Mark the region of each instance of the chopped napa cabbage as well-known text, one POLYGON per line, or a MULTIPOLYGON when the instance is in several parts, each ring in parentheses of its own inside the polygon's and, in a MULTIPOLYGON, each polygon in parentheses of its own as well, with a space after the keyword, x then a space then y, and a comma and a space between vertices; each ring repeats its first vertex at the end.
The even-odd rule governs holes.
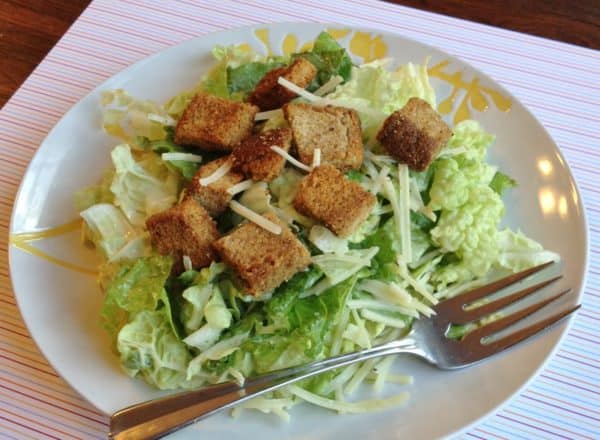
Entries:
POLYGON ((279 176, 270 183, 269 188, 275 199, 272 204, 276 209, 277 213, 281 216, 289 220, 293 220, 306 227, 310 227, 314 224, 313 220, 297 212, 293 205, 293 200, 298 190, 300 183, 304 176, 302 173, 292 168, 286 167, 279 176))
POLYGON ((376 207, 373 211, 361 225, 348 237, 348 241, 352 243, 359 243, 363 241, 369 235, 375 231, 379 224, 381 219, 380 215, 374 213, 376 207))
POLYGON ((446 252, 454 252, 460 260, 443 267, 432 276, 433 280, 443 285, 453 282, 466 281, 477 276, 483 276, 491 267, 498 257, 499 248, 498 243, 498 225, 504 213, 504 205, 498 194, 487 186, 477 186, 470 189, 467 202, 454 210, 443 211, 437 224, 431 231, 432 241, 446 252))
POLYGON ((312 261, 325 275, 329 280, 332 285, 336 284, 354 275, 364 267, 370 266, 371 260, 379 251, 379 247, 371 247, 373 248, 349 250, 343 254, 328 253, 311 257, 312 261))
POLYGON ((219 290, 215 289, 213 294, 204 309, 205 318, 208 324, 214 328, 225 329, 231 325, 232 315, 228 309, 219 290))
POLYGON ((218 360, 228 356, 239 349, 242 344, 248 337, 248 333, 243 333, 230 338, 221 340, 207 349, 201 352, 198 356, 191 360, 187 366, 187 375, 189 380, 201 372, 201 367, 206 361, 213 360, 218 360))
POLYGON ((173 331, 167 316, 167 309, 163 307, 158 310, 143 310, 136 314, 131 321, 124 326, 118 334, 117 347, 123 368, 132 377, 140 376, 148 383, 160 389, 174 389, 189 386, 186 379, 187 367, 191 360, 191 356, 185 346, 173 331))
POLYGON ((483 161, 487 152, 487 148, 494 142, 495 136, 486 132, 478 121, 470 120, 464 120, 453 127, 453 135, 447 143, 446 148, 450 150, 457 148, 464 148, 464 154, 468 159, 472 159, 478 161, 483 161))
POLYGON ((429 82, 426 64, 422 65, 416 65, 409 63, 392 72, 387 70, 379 60, 359 66, 353 67, 350 79, 345 83, 338 86, 334 92, 327 96, 328 99, 334 101, 338 100, 346 105, 353 106, 357 109, 360 115, 364 133, 371 138, 379 128, 385 118, 396 110, 402 108, 411 97, 418 97, 428 102, 435 108, 435 93, 429 82))
POLYGON ((171 119, 163 107, 155 102, 147 100, 142 100, 134 98, 122 89, 110 90, 102 92, 101 102, 103 109, 103 127, 107 133, 120 138, 127 142, 132 142, 136 136, 142 136, 152 140, 161 139, 165 138, 167 133, 164 128, 164 122, 171 119))
POLYGON ((205 317, 205 308, 214 292, 218 288, 213 282, 219 274, 223 273, 225 266, 221 263, 212 263, 210 267, 202 269, 196 276, 192 284, 183 291, 182 296, 184 300, 181 312, 181 320, 188 334, 200 328, 205 317))
POLYGON ((179 193, 180 179, 177 173, 171 171, 155 153, 142 153, 140 160, 135 159, 128 144, 122 144, 115 147, 111 153, 112 160, 115 168, 115 174, 110 188, 114 196, 114 204, 120 208, 131 223, 135 226, 143 225, 147 217, 153 214, 167 209, 177 202, 179 193))
POLYGON ((470 189, 478 185, 488 186, 496 173, 496 168, 484 162, 453 158, 442 158, 435 162, 435 170, 432 184, 429 192, 430 200, 427 208, 432 211, 437 211, 441 209, 449 210, 456 209, 468 201, 470 189))
POLYGON ((555 253, 550 251, 544 250, 540 244, 524 235, 520 231, 514 232, 508 229, 504 229, 497 234, 499 250, 498 257, 498 265, 509 270, 516 272, 550 261, 558 261, 560 257, 555 253))
POLYGON ((79 213, 85 222, 89 232, 89 237, 97 248, 101 251, 104 257, 109 260, 113 260, 115 256, 132 238, 137 233, 127 219, 119 209, 112 204, 104 203, 94 205, 79 213))
POLYGON ((214 327, 208 323, 207 323, 192 333, 183 340, 184 343, 201 351, 205 351, 212 346, 217 342, 222 332, 222 328, 214 327))
MULTIPOLYGON (((496 137, 487 133, 477 121, 467 120, 456 125, 453 136, 449 141, 446 148, 450 149, 463 148, 463 153, 449 157, 443 157, 434 162, 432 166, 433 172, 433 179, 429 193, 430 200, 427 208, 431 211, 436 211, 442 209, 455 209, 467 202, 470 188, 476 185, 490 185, 497 173, 497 168, 484 162, 487 149, 493 142, 496 137)), ((498 184, 506 185, 508 183, 500 182, 498 184)))
POLYGON ((320 250, 325 253, 345 254, 348 250, 348 241, 340 238, 324 226, 316 225, 310 229, 309 236, 309 240, 320 250))

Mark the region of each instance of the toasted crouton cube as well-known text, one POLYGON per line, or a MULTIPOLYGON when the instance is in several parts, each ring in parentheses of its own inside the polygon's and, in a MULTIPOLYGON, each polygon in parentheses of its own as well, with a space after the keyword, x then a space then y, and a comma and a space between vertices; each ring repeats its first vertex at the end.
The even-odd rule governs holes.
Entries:
POLYGON ((146 225, 149 232, 152 244, 161 255, 172 255, 174 259, 174 272, 181 272, 183 268, 182 257, 188 255, 194 268, 200 268, 208 266, 215 258, 215 254, 211 244, 219 238, 219 233, 213 220, 205 209, 191 199, 187 199, 165 211, 156 214, 146 219, 146 225))
POLYGON ((278 84, 278 78, 282 77, 302 88, 307 87, 317 74, 317 68, 305 58, 299 57, 291 65, 274 69, 270 71, 261 79, 248 99, 249 102, 257 106, 263 111, 277 109, 297 96, 295 93, 278 84))
POLYGON ((330 164, 342 171, 361 168, 363 160, 363 147, 360 120, 356 110, 332 106, 319 107, 301 103, 290 103, 283 107, 285 116, 292 129, 296 148, 300 161, 308 165, 312 165, 314 150, 318 147, 321 151, 321 164, 330 164))
POLYGON ((232 186, 242 181, 244 177, 241 173, 230 170, 219 179, 207 185, 202 185, 200 180, 212 175, 218 169, 222 166, 228 163, 233 166, 231 156, 225 156, 207 163, 200 167, 192 179, 186 191, 186 198, 192 198, 205 208, 212 217, 216 217, 225 211, 232 197, 227 191, 232 186))
POLYGON ((452 134, 450 129, 434 109, 425 101, 419 98, 411 98, 403 108, 392 113, 385 121, 377 136, 378 140, 392 156, 412 169, 418 171, 424 171, 434 159, 450 138, 452 134))
POLYGON ((199 93, 193 99, 184 111, 176 126, 174 139, 176 143, 194 146, 205 151, 230 151, 243 139, 252 133, 255 115, 259 110, 256 106, 246 103, 234 102, 211 95, 199 93))
POLYGON ((287 226, 274 213, 266 213, 263 217, 281 226, 282 230, 281 234, 274 234, 251 222, 244 223, 229 234, 216 241, 213 246, 225 263, 234 269, 243 285, 246 293, 256 296, 269 292, 310 264, 310 253, 287 226))
POLYGON ((352 234, 369 215, 376 201, 375 196, 364 189, 357 183, 349 180, 338 170, 330 165, 323 165, 316 168, 302 180, 293 202, 295 209, 300 213, 322 222, 337 235, 344 238, 352 234))
POLYGON ((292 131, 288 128, 279 128, 265 131, 247 138, 232 152, 232 156, 234 165, 234 169, 241 171, 249 178, 255 181, 264 181, 269 182, 276 178, 281 172, 285 164, 285 158, 273 151, 270 146, 278 146, 287 152, 291 146, 292 136, 292 131))

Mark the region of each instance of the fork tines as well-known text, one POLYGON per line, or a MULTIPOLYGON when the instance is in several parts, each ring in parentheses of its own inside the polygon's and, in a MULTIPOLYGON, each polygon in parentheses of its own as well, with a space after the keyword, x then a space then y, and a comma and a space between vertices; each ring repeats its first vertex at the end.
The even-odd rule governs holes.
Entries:
POLYGON ((484 324, 480 320, 497 312, 505 307, 534 294, 562 278, 560 275, 524 288, 515 292, 467 310, 466 306, 484 298, 524 279, 550 266, 554 262, 549 262, 509 276, 442 302, 435 307, 439 319, 443 318, 448 324, 466 324, 479 321, 479 326, 465 335, 459 343, 464 347, 468 347, 473 361, 484 358, 492 354, 503 350, 554 325, 578 309, 580 305, 569 308, 498 339, 489 342, 485 340, 501 331, 507 329, 569 293, 572 289, 566 289, 556 294, 552 295, 524 308, 484 324))

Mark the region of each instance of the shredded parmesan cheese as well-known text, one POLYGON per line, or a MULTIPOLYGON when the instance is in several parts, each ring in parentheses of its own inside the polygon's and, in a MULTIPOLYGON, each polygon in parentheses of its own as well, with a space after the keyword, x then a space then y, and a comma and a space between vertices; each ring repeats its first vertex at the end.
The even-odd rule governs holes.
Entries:
POLYGON ((425 285, 412 277, 408 271, 407 266, 400 261, 398 261, 398 265, 400 274, 409 284, 414 290, 420 294, 434 305, 440 302, 436 299, 425 285))
POLYGON ((276 110, 271 110, 260 112, 255 115, 255 121, 258 121, 267 120, 280 115, 282 114, 282 110, 280 109, 274 109, 276 110))
POLYGON ((206 177, 199 179, 200 186, 207 186, 217 181, 223 177, 231 170, 232 166, 231 161, 227 161, 222 165, 215 170, 212 174, 206 177))
POLYGON ((383 185, 385 192, 385 196, 389 201, 392 207, 393 211, 393 217, 396 228, 397 237, 404 243, 405 239, 403 228, 402 215, 401 209, 398 196, 390 178, 386 177, 383 181, 383 185))
POLYGON ((376 376, 374 387, 377 392, 381 392, 389 374, 389 371, 393 362, 394 362, 395 357, 389 356, 379 362, 375 368, 376 376))
POLYGON ((375 177, 373 189, 373 194, 377 194, 381 191, 381 187, 382 187, 390 171, 390 168, 386 165, 381 168, 381 169, 377 176, 375 177))
POLYGON ((313 153, 313 158, 312 167, 313 169, 321 165, 321 149, 317 148, 316 147, 313 153))
POLYGON ((282 77, 278 77, 278 84, 279 84, 291 91, 306 99, 311 102, 315 102, 323 99, 311 93, 302 88, 286 79, 282 77))
POLYGON ((243 205, 235 201, 231 201, 229 205, 232 210, 243 217, 256 224, 266 230, 276 235, 281 234, 282 230, 281 226, 274 223, 253 211, 247 208, 243 205))
POLYGON ((411 263, 412 259, 411 232, 410 221, 410 188, 408 166, 405 164, 398 164, 399 190, 400 223, 402 234, 401 238, 402 252, 402 256, 407 263, 411 263))
POLYGON ((146 116, 149 120, 163 124, 163 125, 172 126, 176 125, 176 121, 169 116, 163 116, 156 114, 151 113, 146 116))
POLYGON ((187 255, 185 255, 181 258, 183 259, 183 264, 185 271, 189 271, 193 269, 191 258, 187 255))
POLYGON ((364 309, 360 311, 362 317, 367 320, 384 324, 390 327, 400 328, 401 329, 406 327, 406 323, 400 319, 385 315, 381 313, 368 309, 364 309))
POLYGON ((173 152, 165 152, 167 153, 162 153, 161 158, 166 161, 184 161, 196 163, 202 163, 202 156, 189 153, 173 152))
POLYGON ((227 193, 233 196, 241 192, 245 191, 252 186, 253 182, 251 179, 247 179, 234 185, 227 189, 227 193))
POLYGON ((396 406, 405 403, 409 397, 409 392, 403 392, 387 398, 368 400, 364 400, 356 403, 339 401, 326 398, 317 395, 295 385, 291 385, 287 388, 292 394, 303 400, 312 404, 343 413, 356 413, 372 411, 377 411, 396 406))
POLYGON ((293 157, 280 147, 278 146, 270 146, 271 150, 275 152, 285 158, 287 161, 306 172, 310 172, 312 171, 311 167, 310 167, 299 161, 293 157))
POLYGON ((335 90, 336 87, 343 82, 343 78, 341 76, 337 75, 332 77, 327 81, 327 82, 317 89, 314 93, 315 95, 320 97, 335 90))
POLYGON ((392 164, 397 162, 394 158, 388 155, 378 155, 368 150, 365 150, 364 153, 365 157, 372 161, 381 165, 388 164, 392 164))

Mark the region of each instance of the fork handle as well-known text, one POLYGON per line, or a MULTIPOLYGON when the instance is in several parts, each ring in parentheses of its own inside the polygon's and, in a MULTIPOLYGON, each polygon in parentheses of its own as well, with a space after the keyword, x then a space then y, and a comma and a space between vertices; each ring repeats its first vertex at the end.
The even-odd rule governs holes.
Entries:
POLYGON ((131 406, 117 412, 111 416, 109 438, 114 440, 145 439, 157 439, 217 412, 254 397, 330 370, 376 357, 402 353, 422 354, 411 337, 407 337, 362 351, 344 354, 298 367, 293 367, 253 378, 248 380, 241 386, 235 383, 229 382, 199 389, 180 393, 131 406))

